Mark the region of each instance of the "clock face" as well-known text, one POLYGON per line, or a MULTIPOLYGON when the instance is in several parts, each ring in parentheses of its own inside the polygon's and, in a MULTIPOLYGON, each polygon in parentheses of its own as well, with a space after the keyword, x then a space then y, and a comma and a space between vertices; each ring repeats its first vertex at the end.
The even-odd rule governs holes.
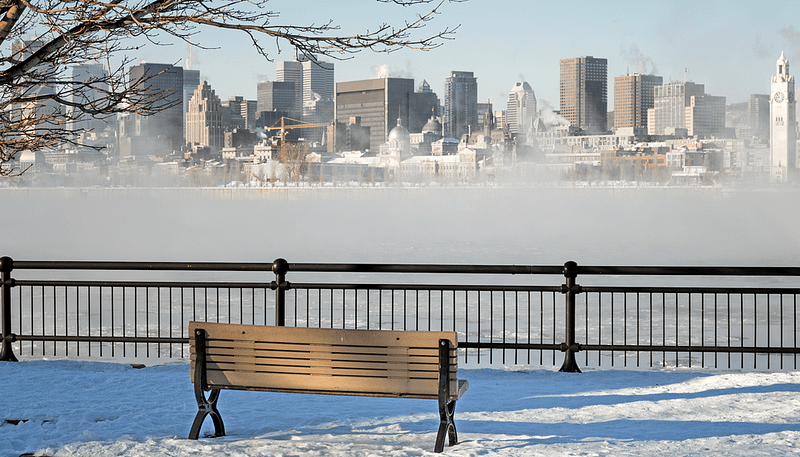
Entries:
POLYGON ((781 103, 784 99, 784 96, 782 92, 777 92, 774 96, 773 100, 777 103, 781 103))

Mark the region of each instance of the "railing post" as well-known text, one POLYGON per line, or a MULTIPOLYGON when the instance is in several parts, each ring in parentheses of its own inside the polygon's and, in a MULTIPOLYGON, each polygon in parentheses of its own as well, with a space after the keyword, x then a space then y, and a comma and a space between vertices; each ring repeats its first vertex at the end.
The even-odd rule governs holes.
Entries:
POLYGON ((275 326, 285 326, 285 291, 288 286, 286 282, 286 274, 289 269, 288 263, 285 259, 279 258, 274 261, 272 268, 273 272, 276 276, 276 281, 272 284, 276 291, 276 309, 275 326))
POLYGON ((13 260, 7 256, 0 258, 0 281, 2 285, 2 349, 0 349, 0 361, 10 361, 14 362, 18 361, 13 352, 12 343, 16 340, 15 336, 11 331, 11 288, 15 286, 15 282, 11 275, 13 268, 13 260))
POLYGON ((565 295, 566 313, 565 317, 566 323, 566 342, 561 344, 561 349, 565 354, 565 358, 562 366, 559 371, 566 372, 580 373, 580 370, 575 359, 575 353, 580 351, 580 345, 575 343, 575 296, 581 292, 581 287, 576 284, 577 270, 577 263, 573 261, 569 261, 565 263, 563 272, 567 282, 562 287, 562 291, 565 295))

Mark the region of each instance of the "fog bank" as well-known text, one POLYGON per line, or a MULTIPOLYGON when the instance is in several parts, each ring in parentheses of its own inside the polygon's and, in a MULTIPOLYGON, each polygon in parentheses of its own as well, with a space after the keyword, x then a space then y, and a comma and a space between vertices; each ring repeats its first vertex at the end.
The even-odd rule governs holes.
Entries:
POLYGON ((800 221, 795 210, 800 202, 799 191, 733 191, 692 188, 348 188, 318 189, 0 189, 0 202, 6 234, 0 254, 23 260, 260 261, 269 262, 281 256, 292 262, 368 262, 526 264, 561 264, 570 259, 586 265, 733 265, 796 266, 800 257, 800 221))

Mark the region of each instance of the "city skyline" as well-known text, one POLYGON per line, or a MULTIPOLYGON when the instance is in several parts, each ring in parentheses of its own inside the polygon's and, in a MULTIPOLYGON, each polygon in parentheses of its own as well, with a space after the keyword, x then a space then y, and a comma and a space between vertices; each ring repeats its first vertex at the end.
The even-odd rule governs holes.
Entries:
MULTIPOLYGON (((443 94, 445 79, 451 71, 472 71, 478 81, 478 101, 502 105, 516 82, 526 81, 531 85, 542 107, 558 108, 559 60, 587 55, 608 59, 609 101, 613 100, 613 78, 630 73, 654 74, 664 77, 664 82, 688 80, 704 84, 710 93, 727 97, 728 103, 746 102, 751 94, 769 93, 768 79, 777 57, 784 51, 790 62, 800 59, 800 33, 785 13, 789 2, 771 1, 758 3, 709 1, 698 3, 681 1, 657 5, 629 1, 615 2, 613 7, 581 0, 569 9, 541 2, 510 1, 492 5, 473 0, 463 3, 446 3, 437 17, 422 31, 431 34, 441 29, 461 24, 454 38, 433 51, 402 50, 388 55, 365 51, 351 56, 349 60, 335 61, 337 82, 368 79, 380 75, 413 78, 418 83, 426 79, 437 94, 443 94)), ((217 30, 204 30, 201 36, 201 44, 220 49, 194 50, 191 66, 213 85, 222 99, 236 95, 255 100, 258 80, 275 81, 275 62, 294 59, 293 50, 284 46, 270 54, 273 62, 266 61, 255 53, 247 43, 230 40, 236 35, 217 30)), ((329 4, 312 0, 300 11, 293 10, 288 2, 275 0, 275 10, 281 13, 276 22, 293 23, 315 23, 329 19, 341 25, 343 34, 354 33, 380 25, 382 17, 408 19, 428 5, 407 9, 366 0, 357 0, 345 11, 329 4)), ((154 62, 171 62, 186 67, 187 45, 177 43, 168 47, 144 46, 134 58, 154 62)))

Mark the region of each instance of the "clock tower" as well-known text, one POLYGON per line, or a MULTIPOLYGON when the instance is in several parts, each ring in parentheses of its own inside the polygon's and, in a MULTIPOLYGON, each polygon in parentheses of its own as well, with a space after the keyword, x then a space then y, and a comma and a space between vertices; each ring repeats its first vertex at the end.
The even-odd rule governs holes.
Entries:
POLYGON ((790 175, 795 173, 798 162, 796 155, 796 107, 794 78, 789 74, 789 63, 783 52, 776 64, 776 75, 772 77, 771 84, 770 113, 770 152, 771 162, 770 177, 772 182, 785 182, 789 179, 790 175))

